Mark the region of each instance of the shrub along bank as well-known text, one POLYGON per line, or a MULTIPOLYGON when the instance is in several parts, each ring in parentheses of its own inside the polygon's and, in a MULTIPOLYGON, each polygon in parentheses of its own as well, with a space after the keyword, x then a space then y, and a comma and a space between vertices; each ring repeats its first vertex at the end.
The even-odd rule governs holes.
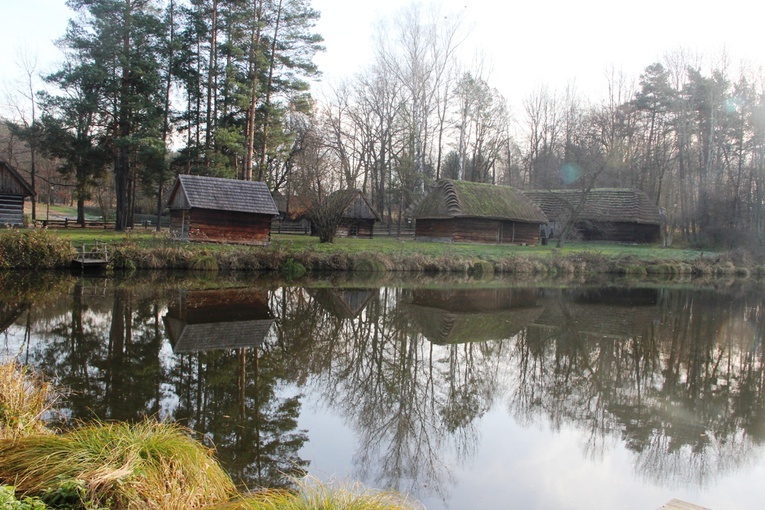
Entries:
POLYGON ((375 510, 380 509, 401 510, 422 508, 398 494, 364 490, 357 487, 330 487, 310 480, 298 482, 296 491, 264 490, 255 494, 240 494, 231 479, 214 457, 214 452, 192 438, 191 431, 173 424, 148 421, 136 424, 114 423, 83 424, 72 430, 58 433, 46 427, 43 417, 53 409, 57 395, 50 385, 15 362, 0 363, 0 501, 1 509, 30 510, 62 509, 73 510, 186 510, 203 509, 214 510, 302 509, 321 510, 346 509, 375 510))
POLYGON ((308 272, 338 271, 357 272, 401 271, 431 273, 489 274, 494 273, 560 276, 608 273, 635 276, 710 275, 765 276, 765 263, 761 254, 737 251, 723 253, 607 243, 573 243, 564 248, 431 243, 390 239, 338 239, 333 243, 319 243, 316 238, 307 236, 274 236, 270 247, 260 247, 180 242, 156 233, 134 233, 28 230, 0 232, 0 269, 64 268, 69 266, 73 252, 72 244, 100 241, 109 243, 110 269, 119 271, 141 269, 181 269, 199 271, 280 271, 293 276, 308 272))

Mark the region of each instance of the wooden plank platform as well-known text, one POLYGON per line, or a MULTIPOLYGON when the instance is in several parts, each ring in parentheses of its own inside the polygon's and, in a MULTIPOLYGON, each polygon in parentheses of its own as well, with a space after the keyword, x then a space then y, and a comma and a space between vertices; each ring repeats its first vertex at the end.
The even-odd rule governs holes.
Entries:
POLYGON ((85 244, 75 247, 76 254, 72 261, 72 266, 81 270, 90 269, 105 269, 108 264, 108 249, 106 244, 97 241, 93 244, 85 244))
POLYGON ((659 510, 710 510, 710 509, 676 499, 672 499, 660 508, 659 510))

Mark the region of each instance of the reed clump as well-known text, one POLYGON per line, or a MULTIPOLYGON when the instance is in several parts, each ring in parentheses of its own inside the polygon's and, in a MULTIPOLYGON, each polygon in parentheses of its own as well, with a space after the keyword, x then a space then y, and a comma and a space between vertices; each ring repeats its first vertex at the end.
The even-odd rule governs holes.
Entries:
POLYGON ((107 508, 116 510, 159 509, 177 510, 198 508, 230 499, 236 489, 230 478, 213 458, 211 452, 189 436, 187 431, 176 425, 146 421, 139 424, 113 423, 99 423, 83 426, 64 434, 32 435, 12 440, 0 440, 0 482, 14 484, 17 491, 28 496, 36 496, 47 502, 64 503, 83 508, 107 508))
POLYGON ((229 502, 207 507, 203 510, 416 510, 425 509, 422 505, 397 493, 366 489, 358 484, 349 485, 327 484, 319 482, 311 478, 307 478, 297 482, 297 491, 269 490, 245 496, 229 502))
POLYGON ((14 361, 0 364, 0 440, 12 442, 23 436, 39 434, 47 435, 51 432, 43 424, 43 416, 52 409, 57 397, 57 393, 53 389, 52 385, 41 377, 30 373, 27 369, 14 361))

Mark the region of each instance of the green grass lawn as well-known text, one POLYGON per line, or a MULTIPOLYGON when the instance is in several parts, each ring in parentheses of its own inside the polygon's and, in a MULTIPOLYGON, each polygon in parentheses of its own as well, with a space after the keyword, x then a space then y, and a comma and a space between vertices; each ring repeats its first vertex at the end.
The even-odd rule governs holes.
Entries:
MULTIPOLYGON (((595 254, 608 258, 631 256, 644 260, 691 260, 703 255, 712 255, 711 251, 702 251, 684 248, 664 248, 654 245, 629 245, 612 243, 584 242, 569 243, 560 250, 552 246, 517 246, 420 242, 409 239, 403 240, 385 237, 370 239, 337 238, 334 243, 320 243, 317 237, 302 235, 273 234, 271 244, 268 248, 208 243, 184 243, 191 248, 214 252, 256 249, 261 250, 267 249, 295 253, 307 251, 325 254, 342 253, 352 254, 369 253, 406 256, 416 254, 437 257, 481 258, 487 260, 497 260, 517 255, 543 258, 580 253, 595 254)), ((166 229, 159 233, 152 229, 139 228, 126 232, 118 232, 106 229, 84 229, 75 228, 52 230, 59 236, 75 244, 98 241, 112 244, 128 242, 147 247, 180 243, 169 238, 166 229)))

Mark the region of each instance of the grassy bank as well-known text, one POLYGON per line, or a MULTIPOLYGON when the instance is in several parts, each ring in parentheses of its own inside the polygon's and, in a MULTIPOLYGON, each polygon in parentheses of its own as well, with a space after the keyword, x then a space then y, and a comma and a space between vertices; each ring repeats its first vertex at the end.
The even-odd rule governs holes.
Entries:
POLYGON ((371 491, 358 487, 333 487, 311 480, 299 481, 295 491, 264 490, 253 494, 240 494, 229 477, 214 458, 214 452, 193 439, 191 431, 172 424, 147 421, 138 424, 110 423, 83 424, 73 430, 58 432, 46 428, 44 417, 55 409, 57 394, 50 384, 14 362, 0 363, 0 507, 21 510, 67 509, 72 510, 130 510, 145 509, 168 510, 256 510, 260 509, 325 510, 343 509, 374 510, 380 509, 401 510, 417 508, 415 504, 394 493, 371 491))
POLYGON ((0 231, 0 268, 68 267, 69 259, 61 255, 63 247, 75 247, 98 240, 109 244, 111 268, 115 270, 154 269, 187 269, 203 271, 280 271, 298 276, 304 272, 339 271, 368 272, 405 271, 431 273, 485 274, 489 273, 546 275, 555 276, 607 273, 638 276, 687 274, 702 275, 734 275, 738 276, 765 275, 765 265, 761 256, 739 251, 720 253, 700 250, 610 243, 571 243, 561 249, 550 246, 513 246, 431 243, 383 237, 372 239, 338 239, 333 243, 319 243, 316 237, 289 235, 273 235, 270 247, 256 247, 207 243, 186 243, 170 239, 166 232, 159 233, 149 230, 139 230, 123 233, 106 230, 65 229, 56 231, 0 231), (30 250, 41 250, 40 256, 30 256, 30 250), (22 244, 29 247, 22 250, 12 248, 22 244), (32 241, 23 243, 19 239, 29 237, 32 241))

